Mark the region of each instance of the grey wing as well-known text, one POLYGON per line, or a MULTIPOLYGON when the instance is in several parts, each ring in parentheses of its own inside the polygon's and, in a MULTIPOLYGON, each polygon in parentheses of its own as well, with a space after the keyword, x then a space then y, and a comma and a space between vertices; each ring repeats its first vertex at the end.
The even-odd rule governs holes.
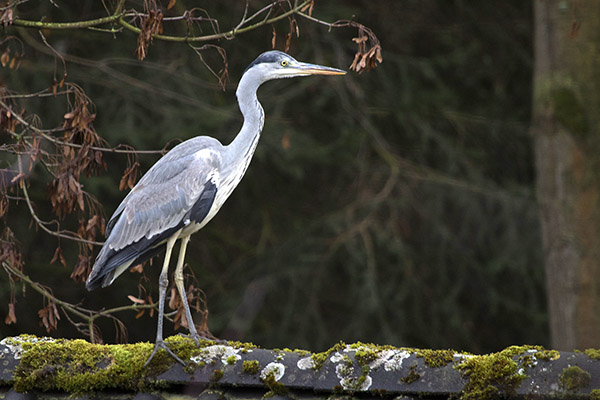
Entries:
POLYGON ((189 155, 161 162, 164 158, 154 165, 123 201, 109 222, 110 228, 106 245, 113 249, 119 249, 138 241, 143 238, 150 238, 178 225, 188 216, 194 205, 201 195, 207 182, 212 182, 216 187, 219 177, 220 154, 212 149, 204 149, 189 155))
POLYGON ((86 282, 86 287, 91 290, 100 285, 105 286, 110 284, 118 275, 131 266, 133 262, 142 262, 158 252, 162 243, 179 229, 189 223, 191 218, 199 224, 206 217, 213 203, 220 176, 218 172, 221 162, 220 152, 212 147, 198 150, 191 153, 174 149, 154 165, 137 184, 118 207, 107 226, 107 240, 97 257, 93 268, 86 282))

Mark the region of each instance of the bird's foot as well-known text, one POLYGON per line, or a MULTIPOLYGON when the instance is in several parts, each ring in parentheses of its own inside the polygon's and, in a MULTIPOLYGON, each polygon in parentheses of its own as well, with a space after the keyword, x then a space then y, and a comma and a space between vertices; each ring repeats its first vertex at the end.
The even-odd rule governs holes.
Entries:
POLYGON ((207 335, 199 334, 196 332, 195 332, 187 334, 183 333, 178 333, 178 335, 188 337, 195 341, 197 347, 200 347, 200 341, 207 341, 214 342, 220 344, 224 344, 228 342, 225 340, 219 339, 215 337, 212 334, 208 333, 207 335))
POLYGON ((199 341, 201 340, 214 342, 220 344, 226 344, 227 342, 226 340, 220 339, 217 338, 208 332, 208 334, 206 335, 196 333, 194 334, 190 334, 190 337, 195 341, 197 346, 201 345, 200 344, 199 341))
POLYGON ((148 365, 159 349, 164 349, 170 355, 178 362, 184 366, 186 365, 184 361, 180 358, 171 350, 168 347, 164 342, 163 340, 158 340, 155 344, 153 351, 148 359, 144 365, 145 368, 148 365))

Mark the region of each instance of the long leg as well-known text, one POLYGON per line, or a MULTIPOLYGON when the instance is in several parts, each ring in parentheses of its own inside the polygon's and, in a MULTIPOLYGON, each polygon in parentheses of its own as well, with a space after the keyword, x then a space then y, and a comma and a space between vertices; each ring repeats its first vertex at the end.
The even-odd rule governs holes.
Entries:
POLYGON ((181 238, 181 244, 178 258, 178 262, 175 270, 174 277, 175 283, 182 301, 190 335, 193 338, 197 345, 199 345, 199 340, 201 337, 197 332, 191 313, 186 294, 184 285, 183 270, 186 250, 190 239, 190 235, 181 238))
POLYGON ((172 250, 179 233, 177 232, 167 240, 163 266, 159 278, 159 304, 158 323, 155 346, 153 351, 145 365, 148 365, 151 360, 160 348, 164 349, 180 363, 185 365, 185 363, 168 348, 164 342, 163 337, 164 302, 165 303, 166 292, 168 284, 168 269, 172 250))

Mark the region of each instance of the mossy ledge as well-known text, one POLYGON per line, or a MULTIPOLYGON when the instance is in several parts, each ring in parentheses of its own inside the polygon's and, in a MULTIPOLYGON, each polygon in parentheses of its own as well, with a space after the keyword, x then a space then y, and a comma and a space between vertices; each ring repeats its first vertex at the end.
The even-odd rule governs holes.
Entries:
POLYGON ((511 346, 499 352, 490 354, 464 357, 462 362, 455 366, 468 381, 461 394, 461 398, 467 400, 477 400, 494 399, 503 396, 511 396, 515 394, 516 390, 527 376, 527 369, 535 366, 539 360, 549 361, 558 359, 560 355, 559 351, 547 350, 540 346, 511 346))
POLYGON ((412 396, 486 400, 506 397, 523 398, 556 398, 566 397, 600 399, 600 361, 596 350, 562 353, 537 346, 512 346, 496 353, 476 355, 450 350, 435 350, 393 347, 362 343, 346 344, 342 342, 319 354, 298 350, 270 350, 239 342, 219 343, 204 341, 197 348, 194 341, 184 336, 175 336, 167 339, 168 347, 187 363, 183 369, 165 351, 160 351, 148 366, 144 365, 153 348, 153 344, 143 343, 128 345, 95 345, 82 340, 51 339, 24 335, 0 340, 0 358, 5 368, 0 371, 0 381, 5 390, 9 387, 21 392, 30 392, 45 399, 56 393, 92 396, 116 392, 161 391, 166 393, 188 385, 216 390, 242 390, 261 391, 268 396, 294 395, 298 391, 337 394, 352 397, 376 393, 387 398, 412 396))
MULTIPOLYGON (((75 394, 79 394, 114 389, 133 391, 151 390, 163 387, 165 383, 154 379, 177 362, 164 351, 159 351, 147 367, 145 364, 155 345, 146 342, 131 344, 105 345, 93 344, 81 339, 72 340, 64 339, 38 338, 29 334, 7 339, 6 344, 20 348, 21 356, 20 362, 14 374, 14 389, 19 392, 35 391, 59 391, 75 394)), ((202 341, 198 348, 192 339, 184 336, 173 336, 164 340, 170 349, 182 359, 187 360, 203 351, 206 347, 215 345, 215 341, 202 341)), ((251 344, 230 341, 229 346, 241 349, 256 348, 251 344)))
POLYGON ((575 391, 581 388, 587 387, 590 385, 591 377, 590 373, 577 366, 571 366, 564 369, 560 378, 562 388, 563 387, 568 391, 575 391))

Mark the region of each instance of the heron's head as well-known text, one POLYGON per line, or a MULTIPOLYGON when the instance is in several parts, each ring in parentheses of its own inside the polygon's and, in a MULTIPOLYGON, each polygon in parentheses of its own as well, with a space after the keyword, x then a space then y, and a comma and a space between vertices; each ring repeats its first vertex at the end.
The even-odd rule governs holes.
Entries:
POLYGON ((297 60, 285 53, 280 51, 267 51, 256 58, 246 69, 245 74, 250 73, 262 82, 273 79, 288 78, 300 76, 317 75, 342 75, 347 73, 343 70, 319 65, 301 62, 297 60))

